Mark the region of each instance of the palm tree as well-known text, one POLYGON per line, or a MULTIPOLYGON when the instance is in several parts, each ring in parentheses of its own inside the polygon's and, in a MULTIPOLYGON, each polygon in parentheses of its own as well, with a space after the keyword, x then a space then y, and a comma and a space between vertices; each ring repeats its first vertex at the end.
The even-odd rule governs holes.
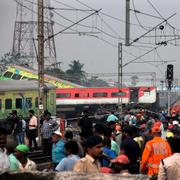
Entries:
POLYGON ((82 80, 86 79, 86 72, 83 70, 82 70, 84 66, 84 64, 82 64, 78 61, 80 60, 75 60, 71 61, 71 65, 70 63, 69 66, 70 68, 67 70, 66 71, 67 76, 68 80, 69 80, 76 83, 81 83, 82 80))

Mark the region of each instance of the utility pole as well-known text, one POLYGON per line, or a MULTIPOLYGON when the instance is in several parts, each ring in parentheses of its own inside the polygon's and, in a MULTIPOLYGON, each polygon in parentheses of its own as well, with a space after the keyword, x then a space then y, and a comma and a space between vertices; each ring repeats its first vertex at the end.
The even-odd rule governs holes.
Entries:
POLYGON ((128 46, 130 45, 130 41, 129 43, 130 39, 130 0, 126 0, 126 23, 125 30, 126 34, 125 41, 125 45, 128 46))
POLYGON ((39 90, 38 113, 39 117, 42 116, 42 115, 44 111, 44 11, 43 0, 38 0, 38 86, 39 90))
POLYGON ((118 97, 118 109, 121 113, 122 111, 122 95, 121 97, 122 93, 121 94, 122 90, 122 43, 118 43, 118 90, 119 88, 118 97))

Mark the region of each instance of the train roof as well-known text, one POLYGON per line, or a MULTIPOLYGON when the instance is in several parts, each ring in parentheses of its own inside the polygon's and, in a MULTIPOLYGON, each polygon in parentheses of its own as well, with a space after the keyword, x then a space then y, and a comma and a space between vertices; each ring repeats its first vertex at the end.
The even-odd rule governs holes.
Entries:
MULTIPOLYGON (((66 80, 61 79, 53 76, 52 75, 44 74, 44 77, 46 77, 56 81, 64 83, 78 88, 79 87, 80 88, 85 86, 83 86, 79 85, 66 80)), ((8 67, 9 68, 17 68, 19 70, 25 71, 30 73, 38 75, 38 71, 34 69, 28 68, 23 67, 18 65, 13 65, 8 67)))
MULTIPOLYGON (((38 90, 38 81, 30 80, 1 80, 0 83, 0 92, 5 91, 20 90, 38 90)), ((56 87, 50 84, 46 83, 45 84, 46 89, 55 89, 56 87)))

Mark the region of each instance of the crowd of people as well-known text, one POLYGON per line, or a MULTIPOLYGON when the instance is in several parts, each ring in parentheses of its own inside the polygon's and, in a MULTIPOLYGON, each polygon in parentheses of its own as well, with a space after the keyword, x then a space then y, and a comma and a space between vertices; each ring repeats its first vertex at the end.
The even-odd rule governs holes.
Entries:
MULTIPOLYGON (((82 116, 77 122, 80 130, 79 134, 75 136, 72 131, 67 130, 63 136, 58 128, 58 124, 51 118, 51 114, 45 111, 43 121, 41 122, 42 144, 44 154, 53 156, 51 166, 47 167, 46 171, 51 170, 59 172, 64 171, 71 171, 83 173, 117 173, 122 175, 139 174, 145 174, 152 178, 162 180, 180 179, 180 127, 178 115, 174 117, 169 117, 164 113, 158 114, 151 114, 141 110, 135 113, 128 111, 122 115, 117 115, 112 112, 105 120, 89 118, 87 109, 85 110, 82 116)), ((0 169, 11 170, 18 170, 22 171, 27 170, 37 170, 37 166, 35 162, 31 161, 28 157, 29 151, 32 151, 32 142, 34 145, 34 150, 37 150, 37 145, 36 141, 37 133, 37 119, 34 115, 34 112, 30 110, 30 120, 28 124, 28 134, 26 134, 29 140, 28 146, 26 145, 22 137, 26 136, 23 134, 24 130, 20 131, 18 130, 19 122, 22 122, 22 118, 18 118, 17 114, 14 115, 14 122, 12 128, 12 135, 17 138, 18 142, 16 146, 11 142, 6 142, 7 131, 1 127, 0 132, 0 169)))

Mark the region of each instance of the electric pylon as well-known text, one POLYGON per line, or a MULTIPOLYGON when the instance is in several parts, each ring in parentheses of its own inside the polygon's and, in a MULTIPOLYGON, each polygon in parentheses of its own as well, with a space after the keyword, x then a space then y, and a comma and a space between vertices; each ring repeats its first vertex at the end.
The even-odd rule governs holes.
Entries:
MULTIPOLYGON (((20 54, 21 58, 23 58, 23 64, 27 64, 29 66, 33 68, 37 68, 37 36, 38 27, 37 20, 37 4, 38 0, 16 0, 17 5, 16 14, 16 19, 14 29, 13 46, 12 50, 12 54, 20 54)), ((57 64, 56 55, 55 43, 54 38, 49 38, 48 40, 48 37, 53 35, 53 27, 54 23, 52 19, 53 18, 53 14, 48 7, 50 7, 50 0, 45 0, 44 3, 44 39, 47 39, 44 43, 44 57, 45 67, 46 67, 52 64, 57 64)))

